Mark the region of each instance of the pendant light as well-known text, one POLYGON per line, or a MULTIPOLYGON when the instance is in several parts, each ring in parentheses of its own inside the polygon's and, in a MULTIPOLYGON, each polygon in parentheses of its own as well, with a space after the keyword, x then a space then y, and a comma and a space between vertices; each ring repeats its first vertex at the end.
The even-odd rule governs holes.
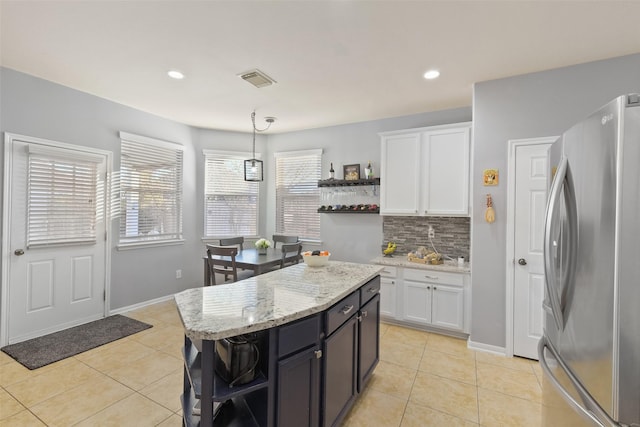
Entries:
POLYGON ((247 181, 257 181, 255 182, 263 181, 263 161, 256 159, 255 150, 255 146, 256 132, 262 132, 268 130, 272 123, 274 123, 276 119, 275 117, 265 117, 265 120, 268 124, 266 128, 261 129, 256 128, 255 121, 255 111, 253 111, 251 115, 253 130, 253 139, 252 158, 244 161, 244 180, 247 181))

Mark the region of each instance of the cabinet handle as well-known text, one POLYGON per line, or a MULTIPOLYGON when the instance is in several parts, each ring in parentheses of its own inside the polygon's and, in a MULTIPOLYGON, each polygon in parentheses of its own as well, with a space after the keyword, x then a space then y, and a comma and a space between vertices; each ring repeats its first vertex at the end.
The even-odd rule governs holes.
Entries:
POLYGON ((431 288, 431 286, 427 286, 427 289, 430 290, 431 288))
POLYGON ((349 306, 344 306, 342 310, 341 309, 341 313, 345 315, 349 313, 354 307, 355 306, 351 305, 349 306))
POLYGON ((322 356, 322 350, 317 350, 314 352, 317 359, 320 359, 322 356))
POLYGON ((435 290, 437 290, 437 287, 435 286, 432 288, 435 290))
POLYGON ((378 290, 374 287, 372 287, 368 289, 367 292, 372 293, 374 293, 378 290))
POLYGON ((367 317, 368 313, 368 311, 361 311, 362 317, 367 317))
POLYGON ((439 280, 439 277, 437 276, 431 276, 425 275, 425 278, 433 280, 439 280))
POLYGON ((391 283, 392 284, 394 285, 395 284, 395 280, 392 280, 391 283))

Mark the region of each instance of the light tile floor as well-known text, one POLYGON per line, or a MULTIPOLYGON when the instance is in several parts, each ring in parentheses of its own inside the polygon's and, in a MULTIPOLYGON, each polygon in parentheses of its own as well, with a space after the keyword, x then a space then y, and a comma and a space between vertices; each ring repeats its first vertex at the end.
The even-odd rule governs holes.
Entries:
MULTIPOLYGON (((153 324, 153 328, 39 369, 31 371, 16 362, 0 351, 0 426, 182 426, 179 395, 182 389, 182 367, 181 350, 183 339, 181 323, 173 301, 167 301, 126 313, 130 317, 153 324)), ((444 426, 541 426, 541 372, 537 364, 525 359, 503 357, 469 350, 463 340, 391 325, 381 324, 381 359, 367 387, 345 419, 344 426, 409 427, 444 426)))

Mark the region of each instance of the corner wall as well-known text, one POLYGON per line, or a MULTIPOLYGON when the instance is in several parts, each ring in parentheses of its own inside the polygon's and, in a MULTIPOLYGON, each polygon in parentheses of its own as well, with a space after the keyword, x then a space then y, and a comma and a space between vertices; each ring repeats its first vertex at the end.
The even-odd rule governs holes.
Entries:
POLYGON ((488 225, 484 220, 484 209, 474 209, 472 220, 472 242, 471 255, 473 259, 472 277, 473 297, 472 306, 471 341, 505 348, 506 338, 506 249, 506 225, 507 141, 513 139, 543 137, 559 135, 565 130, 617 96, 632 92, 640 92, 640 53, 627 56, 498 80, 476 83, 474 87, 473 116, 473 134, 474 142, 472 182, 474 207, 484 207, 486 190, 490 188, 496 213, 496 222, 488 225), (499 169, 500 183, 497 187, 484 187, 482 183, 482 170, 499 169))

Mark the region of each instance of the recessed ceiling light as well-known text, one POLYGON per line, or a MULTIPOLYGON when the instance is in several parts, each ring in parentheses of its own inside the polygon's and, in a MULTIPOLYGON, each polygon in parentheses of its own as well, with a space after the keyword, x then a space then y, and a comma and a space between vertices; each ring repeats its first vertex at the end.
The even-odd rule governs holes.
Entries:
POLYGON ((174 79, 178 79, 179 80, 184 78, 184 74, 182 72, 175 70, 171 70, 167 72, 168 76, 174 79))
POLYGON ((439 77, 440 73, 438 70, 430 70, 426 72, 425 72, 423 76, 426 79, 434 79, 438 77, 439 77))

